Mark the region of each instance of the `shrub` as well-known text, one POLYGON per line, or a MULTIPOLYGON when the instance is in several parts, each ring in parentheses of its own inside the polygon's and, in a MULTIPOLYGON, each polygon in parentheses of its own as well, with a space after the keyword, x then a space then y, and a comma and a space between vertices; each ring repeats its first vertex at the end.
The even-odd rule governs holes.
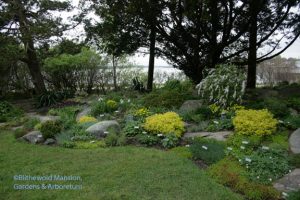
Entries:
POLYGON ((287 151, 289 148, 288 137, 289 139, 289 132, 287 131, 281 131, 283 132, 279 132, 271 136, 271 143, 269 145, 270 148, 274 149, 283 150, 287 151))
POLYGON ((290 165, 296 168, 300 168, 300 154, 292 154, 290 155, 288 160, 289 160, 290 165))
POLYGON ((280 193, 272 187, 263 185, 249 181, 244 175, 247 174, 243 167, 239 165, 239 163, 232 159, 228 157, 211 166, 208 171, 211 177, 215 179, 218 182, 233 189, 235 191, 245 195, 246 199, 253 200, 276 200, 280 199, 280 193))
POLYGON ((40 131, 42 126, 42 123, 39 123, 34 126, 34 130, 36 130, 40 131))
POLYGON ((41 131, 42 134, 44 139, 52 138, 56 137, 54 136, 58 134, 61 132, 62 128, 61 124, 57 121, 47 121, 43 123, 42 122, 41 131))
POLYGON ((23 126, 27 129, 30 130, 34 129, 36 125, 40 123, 40 120, 37 118, 31 118, 26 122, 25 122, 23 126))
POLYGON ((119 104, 115 101, 113 100, 109 100, 106 102, 107 110, 111 111, 115 111, 117 109, 118 105, 119 104))
POLYGON ((80 116, 79 123, 84 123, 97 122, 97 119, 93 117, 87 116, 82 116, 81 118, 80 116))
POLYGON ((17 139, 27 134, 27 133, 26 129, 20 128, 16 128, 18 129, 14 130, 14 137, 17 139))
POLYGON ((245 90, 245 81, 246 77, 245 74, 240 71, 237 66, 231 65, 218 65, 215 69, 211 69, 207 76, 195 87, 198 89, 198 93, 201 97, 206 99, 210 103, 214 103, 222 108, 226 108, 231 106, 235 104, 239 104, 242 100, 243 95, 245 90))
POLYGON ((273 116, 269 111, 264 109, 262 110, 254 110, 248 109, 250 110, 240 110, 236 111, 236 115, 233 120, 233 123, 235 130, 238 134, 245 135, 252 135, 254 134, 260 136, 270 135, 276 131, 277 120, 273 118, 273 116))
POLYGON ((0 122, 6 122, 12 119, 15 119, 23 115, 23 111, 15 107, 9 103, 5 101, 0 101, 0 122))
POLYGON ((156 135, 142 134, 140 134, 135 137, 139 143, 147 146, 153 146, 159 144, 160 140, 160 138, 156 135))
POLYGON ((255 151, 250 155, 241 160, 242 164, 247 167, 248 175, 250 179, 256 182, 262 183, 265 184, 269 184, 285 175, 290 169, 290 168, 287 157, 284 152, 280 151, 276 151, 271 149, 267 150, 259 149, 255 151))
POLYGON ((216 131, 227 130, 231 130, 233 128, 232 119, 222 118, 221 119, 215 120, 210 121, 209 125, 207 126, 206 131, 214 132, 216 131))
POLYGON ((193 159, 198 160, 203 160, 205 163, 209 165, 215 163, 225 157, 225 151, 224 153, 225 144, 221 142, 216 141, 211 139, 197 139, 191 144, 190 149, 193 159))
POLYGON ((300 111, 300 98, 295 97, 293 98, 288 99, 288 106, 292 108, 298 110, 296 111, 300 111))
POLYGON ((112 113, 112 112, 117 110, 118 108, 118 104, 117 102, 113 100, 109 100, 105 101, 105 100, 100 98, 98 102, 95 103, 92 107, 91 112, 92 116, 96 117, 100 115, 100 114, 107 113, 112 113))
POLYGON ((129 123, 128 121, 123 129, 123 133, 128 137, 132 137, 142 133, 144 131, 142 125, 141 127, 141 122, 137 121, 129 121, 129 123))
POLYGON ((278 118, 282 118, 287 116, 288 114, 289 116, 289 110, 285 101, 275 98, 266 98, 263 103, 262 108, 266 108, 267 109, 272 113, 273 113, 274 117, 278 118))
POLYGON ((145 130, 155 134, 160 134, 158 133, 167 134, 174 133, 177 137, 181 137, 184 131, 184 124, 179 115, 174 112, 166 112, 168 113, 160 114, 156 114, 146 118, 144 126, 145 130))
POLYGON ((181 157, 187 158, 190 159, 192 158, 192 154, 189 148, 187 147, 179 146, 181 147, 177 147, 170 149, 170 152, 172 152, 181 157))
POLYGON ((300 117, 299 115, 297 116, 290 116, 285 119, 284 120, 284 124, 287 128, 292 129, 296 129, 300 127, 300 117))
POLYGON ((300 190, 296 192, 292 192, 288 194, 288 196, 287 200, 299 200, 300 198, 300 190))
POLYGON ((141 108, 137 110, 136 110, 133 115, 138 118, 144 118, 150 115, 150 113, 149 109, 145 108, 141 108))
POLYGON ((107 135, 107 136, 104 140, 106 145, 111 147, 116 146, 122 146, 126 144, 126 138, 124 134, 118 134, 114 132, 111 132, 111 133, 107 135))
POLYGON ((162 139, 161 143, 164 148, 169 148, 167 149, 175 147, 178 143, 179 141, 177 136, 173 134, 169 134, 163 139, 162 139))

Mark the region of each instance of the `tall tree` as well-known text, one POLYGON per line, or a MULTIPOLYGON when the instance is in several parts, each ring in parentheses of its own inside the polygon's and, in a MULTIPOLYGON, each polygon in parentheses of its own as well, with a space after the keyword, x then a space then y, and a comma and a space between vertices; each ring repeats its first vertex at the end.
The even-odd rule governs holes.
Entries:
POLYGON ((66 1, 62 2, 57 0, 0 0, 0 5, 1 19, 2 23, 0 29, 6 34, 14 37, 24 46, 24 56, 20 59, 27 64, 37 93, 42 93, 46 91, 45 85, 41 71, 41 68, 36 49, 37 45, 47 41, 51 36, 61 36, 63 29, 64 31, 67 27, 62 24, 62 19, 59 17, 55 17, 52 11, 65 11, 71 9, 70 3, 66 1))

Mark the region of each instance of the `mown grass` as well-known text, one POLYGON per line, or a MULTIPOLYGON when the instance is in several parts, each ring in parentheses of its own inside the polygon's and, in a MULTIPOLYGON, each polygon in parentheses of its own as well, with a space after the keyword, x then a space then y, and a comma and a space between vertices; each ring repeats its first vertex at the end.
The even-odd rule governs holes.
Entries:
POLYGON ((129 146, 124 147, 89 149, 68 149, 57 147, 52 147, 37 145, 33 145, 16 141, 11 132, 0 131, 0 199, 13 200, 42 200, 49 199, 53 200, 58 199, 86 199, 90 200, 99 199, 126 199, 130 200, 139 199, 162 199, 211 200, 227 200, 242 199, 238 195, 211 180, 206 173, 195 166, 190 160, 175 155, 175 153, 146 148, 134 147, 129 146), (22 181, 14 181, 12 176, 20 174, 29 175, 74 175, 81 176, 83 182, 54 182, 61 184, 82 184, 83 189, 74 191, 68 190, 17 190, 13 189, 13 184, 35 184, 48 183, 50 182, 22 181))

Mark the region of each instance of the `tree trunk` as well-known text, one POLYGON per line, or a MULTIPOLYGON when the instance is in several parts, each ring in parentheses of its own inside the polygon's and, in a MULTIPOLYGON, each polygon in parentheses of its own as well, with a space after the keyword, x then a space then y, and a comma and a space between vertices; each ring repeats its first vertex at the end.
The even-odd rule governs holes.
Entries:
POLYGON ((249 8, 250 12, 250 21, 249 40, 249 45, 248 60, 247 79, 247 88, 251 89, 256 87, 256 71, 257 47, 256 49, 257 43, 257 14, 258 14, 257 10, 258 5, 257 7, 258 2, 254 0, 250 0, 249 8))
POLYGON ((211 43, 209 49, 209 68, 215 68, 217 59, 216 59, 217 41, 217 35, 219 19, 218 8, 218 2, 215 0, 210 0, 209 2, 210 6, 209 4, 211 15, 211 23, 212 27, 211 38, 211 43))
POLYGON ((27 57, 27 61, 26 62, 28 66, 30 73, 32 77, 32 81, 35 87, 37 94, 42 94, 40 93, 46 92, 46 89, 43 77, 41 71, 35 48, 34 47, 33 37, 32 36, 29 28, 28 25, 29 24, 25 15, 24 16, 25 10, 23 4, 19 0, 13 1, 14 7, 15 5, 17 9, 18 7, 17 14, 19 18, 20 30, 22 37, 21 39, 25 47, 27 57))
POLYGON ((150 40, 150 52, 149 59, 148 74, 147 89, 148 91, 152 91, 153 87, 153 81, 154 71, 155 53, 155 46, 156 34, 155 25, 153 24, 151 25, 150 40))
POLYGON ((115 90, 119 89, 117 87, 117 81, 116 68, 117 62, 115 57, 114 54, 112 58, 113 70, 113 78, 114 90, 115 90))

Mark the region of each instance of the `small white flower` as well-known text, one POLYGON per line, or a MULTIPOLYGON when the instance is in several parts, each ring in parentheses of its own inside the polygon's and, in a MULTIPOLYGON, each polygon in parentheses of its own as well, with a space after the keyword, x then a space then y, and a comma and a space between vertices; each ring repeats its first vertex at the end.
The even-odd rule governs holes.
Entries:
POLYGON ((247 141, 242 141, 242 144, 249 144, 249 142, 247 141))
POLYGON ((147 134, 147 132, 143 131, 142 134, 147 134))
POLYGON ((203 145, 202 148, 206 150, 208 150, 208 148, 207 147, 203 145))
POLYGON ((289 170, 289 173, 293 172, 291 171, 293 170, 289 170))
POLYGON ((104 134, 109 134, 109 132, 108 131, 104 131, 104 134))
POLYGON ((230 151, 234 150, 230 147, 228 147, 226 148, 230 151))
POLYGON ((42 135, 38 135, 38 138, 42 138, 43 136, 42 135))
POLYGON ((104 117, 106 115, 102 114, 101 113, 100 117, 104 117))
POLYGON ((240 160, 239 158, 239 162, 242 162, 241 158, 240 160))
POLYGON ((126 101, 129 103, 132 101, 129 99, 126 101))
POLYGON ((272 181, 272 178, 269 178, 269 181, 272 181))
POLYGON ((253 161, 249 158, 245 158, 245 161, 249 162, 253 161))
POLYGON ((272 159, 271 155, 269 158, 270 159, 272 159))
POLYGON ((90 143, 95 143, 94 139, 93 141, 90 141, 90 143))
POLYGON ((186 146, 185 144, 185 147, 189 147, 191 146, 187 144, 186 146))
POLYGON ((257 176, 257 180, 258 179, 261 177, 257 176))
POLYGON ((139 126, 134 126, 134 129, 139 129, 139 126))
POLYGON ((244 146, 240 146, 240 148, 244 150, 246 148, 244 146))
POLYGON ((120 104, 123 104, 124 102, 124 100, 122 99, 120 99, 120 104))
POLYGON ((246 166, 247 170, 249 167, 247 164, 246 166))
POLYGON ((116 109, 115 113, 119 113, 118 109, 117 111, 116 109))
POLYGON ((157 134, 158 137, 162 137, 164 135, 162 134, 157 134))
POLYGON ((219 124, 219 122, 214 120, 213 123, 218 124, 219 124))
POLYGON ((99 101, 103 101, 103 98, 100 97, 98 100, 99 101))
POLYGON ((269 147, 265 146, 262 146, 262 149, 265 150, 269 150, 269 147))
POLYGON ((278 120, 279 123, 285 123, 281 120, 278 120))

